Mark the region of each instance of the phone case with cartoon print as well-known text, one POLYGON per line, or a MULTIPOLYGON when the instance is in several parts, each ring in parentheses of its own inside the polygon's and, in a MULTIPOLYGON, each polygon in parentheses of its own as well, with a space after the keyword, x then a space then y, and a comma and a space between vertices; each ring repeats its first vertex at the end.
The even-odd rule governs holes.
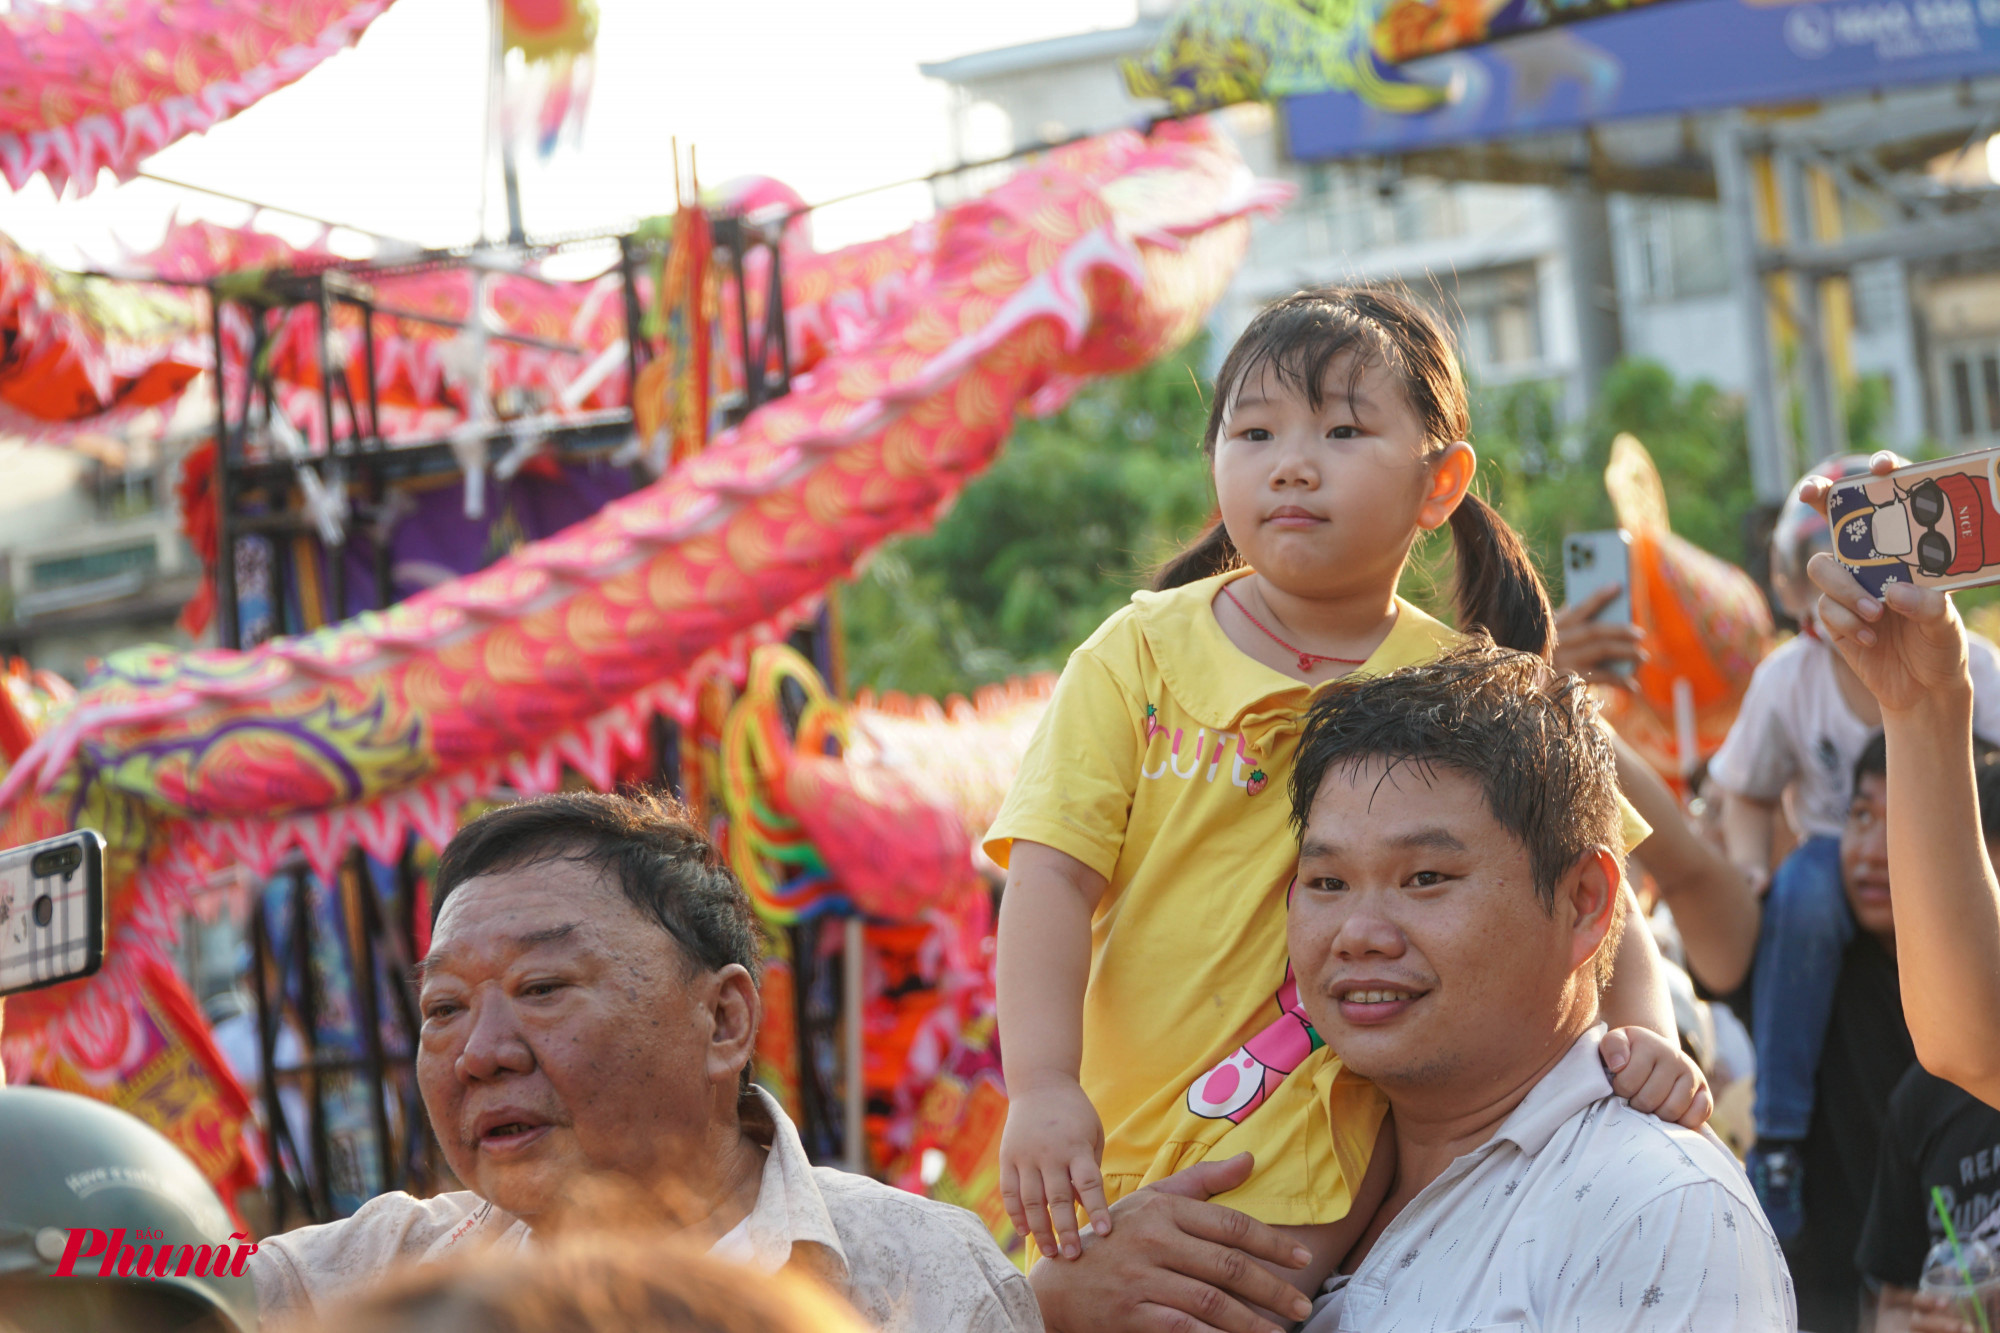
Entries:
POLYGON ((2000 448, 1905 467, 1884 475, 1848 478, 1834 483, 1828 498, 1828 520, 1834 536, 1834 554, 1869 592, 1879 597, 1890 583, 1903 582, 1946 590, 2000 583, 2000 511, 1994 504, 2000 489, 2000 448))

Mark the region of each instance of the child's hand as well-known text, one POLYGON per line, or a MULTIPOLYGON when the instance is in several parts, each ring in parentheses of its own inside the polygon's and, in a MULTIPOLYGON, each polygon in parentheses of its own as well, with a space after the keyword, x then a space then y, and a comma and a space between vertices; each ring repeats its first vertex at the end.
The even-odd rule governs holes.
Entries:
POLYGON ((1613 1093, 1626 1099, 1633 1109, 1697 1130, 1707 1123, 1713 1109, 1713 1099, 1701 1070, 1678 1047, 1660 1034, 1643 1027, 1625 1027, 1608 1032, 1600 1046, 1600 1057, 1612 1079, 1613 1093))
POLYGON ((1017 1231, 1033 1235, 1044 1257, 1076 1258, 1082 1253, 1076 1225, 1076 1204, 1082 1204, 1099 1236, 1109 1235, 1112 1227, 1099 1167, 1105 1137, 1098 1114, 1078 1084, 1068 1081, 1010 1092, 1009 1112, 1000 1147, 1000 1184, 1004 1205, 1017 1231))

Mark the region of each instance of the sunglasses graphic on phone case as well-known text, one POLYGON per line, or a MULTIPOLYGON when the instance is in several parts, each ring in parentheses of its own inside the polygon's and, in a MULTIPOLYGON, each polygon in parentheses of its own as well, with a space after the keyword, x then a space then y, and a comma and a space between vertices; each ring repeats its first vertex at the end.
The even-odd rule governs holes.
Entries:
POLYGON ((1988 450, 1900 469, 1882 476, 1850 478, 1836 483, 1829 494, 1828 515, 1836 556, 1872 594, 1879 596, 1890 583, 1901 582, 1947 590, 2000 582, 2000 510, 1995 509, 1996 466, 2000 466, 2000 450, 1988 450))

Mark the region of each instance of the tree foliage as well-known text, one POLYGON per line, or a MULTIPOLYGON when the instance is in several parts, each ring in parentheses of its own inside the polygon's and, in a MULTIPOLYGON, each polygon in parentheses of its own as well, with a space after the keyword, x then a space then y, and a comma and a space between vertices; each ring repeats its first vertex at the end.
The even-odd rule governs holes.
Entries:
MULTIPOLYGON (((1199 442, 1205 422, 1205 387, 1196 384, 1203 349, 1193 345, 1133 375, 1092 384, 1059 414, 1020 424, 995 466, 971 483, 933 532, 886 546, 842 599, 848 671, 852 685, 943 695, 1031 671, 1059 669, 1068 653, 1147 581, 1150 569, 1196 532, 1213 511, 1213 492, 1199 442)), ((1576 427, 1561 424, 1559 387, 1533 383, 1474 390, 1474 443, 1482 457, 1478 484, 1528 542, 1557 602, 1561 600, 1560 541, 1570 532, 1616 525, 1601 479, 1615 435, 1629 430, 1645 444, 1662 472, 1675 531, 1726 560, 1744 563, 1746 522, 1754 507, 1741 402, 1706 383, 1681 383, 1657 363, 1626 360, 1609 372, 1590 418, 1576 427)), ((1405 579, 1404 594, 1437 614, 1448 615, 1449 537, 1443 532, 1424 544, 1405 579)))
POLYGON ((971 483, 931 533, 889 544, 841 598, 848 672, 852 685, 942 695, 1028 672, 1060 669, 1068 653, 1147 581, 1149 570, 1206 520, 1213 506, 1207 468, 1198 446, 1206 418, 1203 345, 1198 341, 1136 373, 1088 385, 1058 414, 1020 422, 995 465, 971 483))
POLYGON ((1526 540, 1555 600, 1562 601, 1560 542, 1570 532, 1615 527, 1617 522, 1602 480, 1615 436, 1629 431, 1643 443, 1661 472, 1675 533, 1732 563, 1745 564, 1746 521, 1757 505, 1750 473, 1745 421, 1740 400, 1706 382, 1680 383, 1659 363, 1627 359, 1607 373, 1591 415, 1578 429, 1563 429, 1558 422, 1559 389, 1542 382, 1474 392, 1474 442, 1482 458, 1480 476, 1489 498, 1526 540))

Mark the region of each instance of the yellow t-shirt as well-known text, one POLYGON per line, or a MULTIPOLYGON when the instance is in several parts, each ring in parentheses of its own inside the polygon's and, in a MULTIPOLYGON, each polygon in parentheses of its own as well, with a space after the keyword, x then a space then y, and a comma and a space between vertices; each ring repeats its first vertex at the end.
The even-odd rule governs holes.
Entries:
MULTIPOLYGON (((1273 1225, 1316 1225, 1346 1216, 1387 1104, 1373 1085, 1346 1070, 1299 1016, 1286 955, 1286 892, 1297 862, 1288 787, 1303 718, 1315 690, 1249 657, 1228 640, 1211 608, 1222 584, 1249 571, 1236 571, 1162 593, 1140 592, 1073 653, 984 847, 1004 867, 1015 838, 1055 847, 1105 876, 1109 884, 1093 919, 1092 962, 1084 1004, 1081 1082, 1107 1132, 1102 1168, 1111 1199, 1205 1159, 1252 1151, 1258 1164, 1249 1182, 1218 1200, 1273 1225)), ((1432 660, 1461 640, 1457 632, 1398 598, 1396 623, 1356 674, 1373 675, 1432 660)))

